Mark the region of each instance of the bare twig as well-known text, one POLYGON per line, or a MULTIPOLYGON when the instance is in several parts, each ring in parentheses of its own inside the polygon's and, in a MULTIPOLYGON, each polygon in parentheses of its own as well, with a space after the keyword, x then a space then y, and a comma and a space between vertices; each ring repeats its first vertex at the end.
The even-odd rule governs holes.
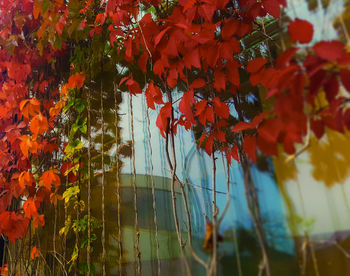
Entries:
POLYGON ((135 224, 135 228, 136 238, 135 248, 137 260, 137 269, 136 271, 137 275, 141 275, 141 253, 139 248, 140 240, 140 235, 138 223, 138 215, 137 200, 137 196, 136 175, 135 154, 135 146, 134 131, 133 110, 132 100, 132 96, 133 95, 129 94, 130 116, 131 120, 130 125, 131 123, 131 136, 132 144, 131 142, 132 154, 132 161, 133 179, 134 201, 135 224))
POLYGON ((307 150, 310 145, 310 132, 311 134, 310 125, 310 120, 308 117, 307 122, 307 132, 305 144, 294 154, 288 156, 285 161, 287 163, 293 160, 301 154, 306 150, 307 150))
POLYGON ((150 153, 149 155, 150 169, 151 180, 152 192, 152 204, 154 216, 155 234, 156 252, 157 260, 157 264, 158 272, 157 270, 158 276, 162 275, 161 274, 161 266, 159 252, 159 246, 158 229, 157 214, 156 203, 155 186, 153 172, 152 150, 151 139, 150 122, 148 109, 146 109, 147 126, 148 134, 148 145, 150 153))
MULTIPOLYGON (((171 162, 170 158, 168 146, 169 137, 169 133, 172 133, 170 125, 171 125, 171 120, 168 120, 168 124, 166 132, 166 155, 169 167, 170 167, 172 173, 171 182, 171 192, 172 200, 173 214, 176 232, 181 251, 182 253, 185 266, 187 275, 191 275, 191 271, 187 258, 186 259, 185 245, 182 240, 180 230, 177 214, 176 199, 175 191, 174 186, 175 186, 176 170, 176 157, 175 152, 174 137, 175 136, 171 135, 171 139, 172 157, 173 160, 171 162)), ((168 96, 170 101, 171 103, 172 101, 171 93, 170 91, 168 96)), ((173 108, 171 114, 171 119, 173 119, 173 108)))
POLYGON ((218 232, 217 215, 218 211, 216 203, 216 160, 214 150, 213 148, 212 157, 212 190, 212 205, 213 203, 212 210, 213 214, 212 215, 212 227, 213 231, 212 235, 213 249, 211 259, 212 257, 211 261, 208 274, 210 276, 216 276, 217 274, 217 246, 218 238, 217 240, 218 232))
POLYGON ((87 255, 88 275, 89 276, 91 275, 91 111, 91 104, 90 91, 88 91, 88 96, 87 94, 88 102, 88 132, 88 184, 88 189, 87 193, 88 193, 87 197, 88 225, 88 236, 87 255))
POLYGON ((117 218, 118 232, 119 254, 119 260, 118 264, 119 268, 119 275, 122 276, 122 248, 121 229, 121 220, 120 215, 121 217, 120 208, 121 210, 120 201, 120 180, 119 169, 120 171, 119 164, 119 133, 118 122, 119 122, 117 109, 117 91, 114 83, 114 90, 115 112, 115 131, 116 153, 116 170, 117 198, 117 218))
POLYGON ((105 182, 104 184, 105 177, 104 156, 104 111, 103 98, 102 81, 101 83, 101 128, 102 132, 101 139, 101 157, 102 169, 101 190, 101 198, 102 220, 102 231, 101 235, 102 251, 102 275, 105 276, 106 274, 106 258, 105 237, 105 182))

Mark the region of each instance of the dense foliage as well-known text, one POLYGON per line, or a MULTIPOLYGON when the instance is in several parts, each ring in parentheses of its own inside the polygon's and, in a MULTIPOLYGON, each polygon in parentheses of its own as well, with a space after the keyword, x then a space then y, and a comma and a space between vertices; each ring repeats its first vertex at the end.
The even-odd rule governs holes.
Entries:
MULTIPOLYGON (((68 1, 28 0, 2 0, 0 4, 0 177, 0 232, 13 242, 24 237, 31 226, 34 230, 46 223, 41 211, 44 204, 55 204, 63 197, 68 205, 71 199, 82 208, 82 204, 76 196, 79 191, 75 183, 86 174, 87 159, 83 158, 84 146, 78 138, 87 132, 86 111, 88 104, 82 90, 103 71, 111 72, 120 92, 127 91, 132 95, 145 93, 148 108, 153 109, 158 105, 160 110, 156 124, 165 140, 176 133, 178 127, 193 130, 199 146, 210 156, 223 151, 230 165, 232 158, 239 162, 246 155, 255 163, 258 155, 276 155, 282 151, 294 157, 308 145, 311 134, 322 139, 327 128, 343 133, 346 129, 350 129, 350 112, 347 108, 348 95, 345 91, 350 91, 350 53, 346 45, 338 41, 322 41, 312 45, 313 27, 308 21, 296 19, 280 30, 280 37, 286 41, 280 45, 269 44, 276 54, 269 52, 263 44, 253 51, 243 43, 248 37, 264 30, 264 21, 282 16, 285 0, 240 1, 222 0, 187 0, 171 1, 149 0, 68 1), (61 181, 67 175, 71 184, 64 191, 61 187, 61 181), (67 124, 70 128, 68 143, 63 138, 67 124), (174 94, 182 94, 179 101, 173 101, 174 94), (74 120, 67 119, 66 114, 74 114, 74 120), (256 106, 261 101, 267 108, 256 106)), ((34 245, 31 258, 38 256, 38 249, 34 245)))

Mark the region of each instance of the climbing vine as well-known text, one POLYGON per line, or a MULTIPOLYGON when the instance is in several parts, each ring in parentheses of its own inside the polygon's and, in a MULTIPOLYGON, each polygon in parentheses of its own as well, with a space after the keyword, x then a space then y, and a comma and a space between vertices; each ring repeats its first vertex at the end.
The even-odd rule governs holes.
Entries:
MULTIPOLYGON (((96 236, 93 232, 102 225, 90 215, 83 216, 87 205, 81 198, 82 191, 93 176, 87 155, 87 146, 90 154, 90 139, 87 124, 89 114, 86 88, 93 87, 93 81, 105 72, 112 72, 117 92, 129 92, 131 104, 133 96, 144 93, 148 109, 160 108, 156 124, 165 140, 169 166, 172 171, 172 190, 175 183, 183 187, 176 173, 176 155, 174 151, 174 138, 180 126, 193 132, 198 145, 213 159, 213 215, 211 219, 213 246, 210 253, 212 258, 207 265, 192 249, 194 258, 205 267, 210 275, 217 274, 217 254, 218 212, 215 199, 215 162, 220 153, 225 155, 228 166, 235 160, 245 167, 244 172, 245 188, 252 191, 248 201, 263 251, 266 243, 261 225, 256 192, 250 176, 249 166, 264 155, 277 155, 281 150, 288 155, 287 161, 292 160, 308 148, 312 136, 322 139, 327 133, 327 129, 342 133, 350 129, 349 111, 348 107, 350 86, 350 46, 343 41, 321 41, 313 44, 313 24, 298 18, 287 23, 281 18, 286 0, 239 1, 223 0, 181 0, 175 1, 143 0, 77 1, 17 0, 0 2, 0 222, 0 233, 12 243, 29 235, 28 249, 33 260, 39 258, 40 247, 33 235, 41 227, 45 227, 44 205, 63 200, 67 216, 60 234, 67 236, 71 230, 75 235, 75 245, 69 260, 70 269, 78 262, 80 250, 86 248, 90 251, 96 236), (252 51, 245 42, 256 32, 262 33, 269 43, 269 51, 252 51), (280 46, 265 33, 264 22, 279 19, 284 25, 278 37, 280 46), (69 184, 64 189, 60 183, 66 178, 69 184), (181 95, 178 101, 173 100, 174 94, 181 95), (63 135, 68 124, 69 134, 63 135)), ((263 253, 263 270, 269 275, 267 252, 263 253)), ((90 259, 80 271, 91 274, 90 259)), ((183 241, 177 228, 179 244, 184 251, 183 241)), ((139 273, 141 273, 141 256, 138 251, 139 273)), ((174 220, 178 220, 174 198, 174 220)), ((138 224, 136 215, 136 227, 138 236, 138 224)), ((186 203, 186 194, 181 193, 186 203)))

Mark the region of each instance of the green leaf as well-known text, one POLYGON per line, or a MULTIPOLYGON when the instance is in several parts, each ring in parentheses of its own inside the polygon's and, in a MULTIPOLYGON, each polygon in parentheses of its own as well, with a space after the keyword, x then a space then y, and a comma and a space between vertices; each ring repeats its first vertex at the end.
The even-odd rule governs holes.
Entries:
POLYGON ((86 109, 88 105, 87 101, 84 100, 79 98, 76 98, 74 103, 74 107, 76 111, 80 114, 81 113, 86 109))
POLYGON ((64 150, 66 155, 65 158, 66 159, 73 157, 75 153, 83 148, 83 145, 81 140, 77 139, 73 141, 69 141, 69 143, 64 150))
POLYGON ((81 133, 86 134, 87 130, 87 118, 83 118, 80 116, 78 116, 76 120, 72 126, 71 127, 70 134, 70 138, 74 137, 74 136, 79 129, 81 133))

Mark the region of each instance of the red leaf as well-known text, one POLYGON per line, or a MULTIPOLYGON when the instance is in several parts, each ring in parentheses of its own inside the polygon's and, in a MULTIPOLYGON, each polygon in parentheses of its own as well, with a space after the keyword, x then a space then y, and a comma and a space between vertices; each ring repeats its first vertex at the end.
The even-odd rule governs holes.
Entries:
MULTIPOLYGON (((214 110, 212 106, 207 106, 206 111, 204 113, 205 121, 208 121, 212 123, 216 122, 215 121, 214 110)), ((205 125, 205 122, 204 123, 203 125, 205 125)))
POLYGON ((258 132, 259 136, 263 137, 265 140, 273 143, 277 143, 277 141, 279 134, 281 130, 282 124, 279 119, 270 119, 263 122, 258 129, 258 132))
POLYGON ((137 82, 131 77, 129 78, 128 78, 125 84, 128 86, 129 91, 132 95, 141 94, 142 92, 142 91, 138 82, 137 82))
POLYGON ((299 49, 294 47, 285 51, 281 54, 279 56, 276 61, 276 67, 277 69, 281 69, 288 65, 289 65, 290 61, 294 56, 295 54, 298 50, 299 49))
POLYGON ((214 118, 215 120, 214 114, 214 110, 212 106, 208 106, 206 100, 203 100, 199 102, 195 105, 196 113, 195 111, 195 115, 199 117, 198 118, 202 125, 205 126, 207 121, 214 123, 214 118))
POLYGON ((7 236, 9 240, 13 243, 18 239, 24 237, 27 232, 29 221, 28 219, 23 217, 23 215, 19 215, 14 212, 9 212, 7 211, 1 214, 0 215, 0 222, 1 220, 0 229, 0 233, 1 233, 7 236))
POLYGON ((191 84, 189 88, 192 89, 197 89, 202 87, 206 85, 205 80, 203 78, 199 78, 195 80, 191 83, 191 84))
POLYGON ((255 116, 253 120, 252 121, 252 125, 255 127, 257 127, 262 121, 268 113, 269 112, 263 112, 255 116))
POLYGON ((311 129, 314 133, 319 140, 323 135, 325 131, 325 129, 324 125, 321 120, 311 120, 310 125, 311 129))
POLYGON ((33 260, 38 257, 39 257, 39 251, 37 247, 35 246, 33 246, 30 256, 32 260, 33 258, 33 260))
POLYGON ((322 58, 326 60, 333 61, 335 61, 343 56, 345 52, 344 48, 344 44, 338 41, 322 41, 315 44, 313 48, 317 55, 322 58))
POLYGON ((350 92, 350 70, 346 69, 342 69, 340 72, 340 76, 342 83, 346 90, 350 92))
POLYGON ((241 65, 237 63, 239 62, 234 61, 230 61, 226 63, 226 67, 228 71, 227 76, 227 77, 231 84, 232 84, 237 87, 240 87, 240 79, 238 69, 240 66, 241 65))
POLYGON ((172 68, 174 69, 169 70, 167 80, 167 84, 170 86, 168 87, 174 88, 176 86, 178 78, 178 70, 177 72, 176 68, 172 68))
POLYGON ((268 61, 264 58, 260 58, 256 58, 255 59, 248 62, 247 68, 247 72, 251 73, 255 73, 259 71, 259 70, 263 68, 263 67, 267 62, 268 61))
POLYGON ((155 45, 153 46, 157 46, 158 45, 160 41, 168 30, 172 28, 169 26, 167 27, 158 34, 155 38, 155 45))
POLYGON ((137 63, 144 74, 145 72, 146 74, 147 68, 147 64, 149 57, 148 53, 145 51, 140 57, 137 62, 137 63))
POLYGON ((239 148, 235 145, 233 145, 232 149, 226 152, 226 157, 229 165, 231 165, 231 160, 232 158, 238 162, 239 162, 238 149, 239 148))
POLYGON ((172 106, 170 102, 168 102, 162 107, 158 115, 156 122, 157 127, 160 129, 161 134, 165 139, 165 133, 167 130, 170 117, 171 119, 172 106))
POLYGON ((204 148, 206 152, 209 156, 211 156, 213 151, 213 147, 214 137, 212 135, 208 135, 210 136, 207 136, 207 138, 205 142, 204 148))
POLYGON ((75 183, 77 181, 78 177, 78 175, 77 175, 71 170, 77 163, 68 162, 64 162, 62 165, 60 170, 61 174, 61 175, 66 176, 68 175, 68 181, 71 183, 75 183))
POLYGON ((202 100, 198 102, 197 102, 195 106, 195 111, 196 109, 195 115, 197 116, 204 112, 207 106, 208 101, 206 100, 202 100))
POLYGON ((280 16, 280 3, 276 0, 262 0, 263 5, 266 12, 270 14, 272 16, 276 18, 279 18, 280 16))
POLYGON ((5 65, 7 65, 7 72, 9 77, 17 82, 25 82, 30 74, 31 72, 31 66, 28 64, 19 64, 15 62, 9 62, 5 65))
POLYGON ((66 22, 66 16, 61 16, 60 20, 57 22, 56 26, 56 30, 59 35, 60 36, 61 36, 63 31, 63 27, 65 26, 66 22))
POLYGON ((199 49, 198 48, 194 48, 193 50, 186 52, 183 58, 184 63, 187 68, 191 69, 192 66, 196 68, 201 68, 201 61, 199 53, 199 49))
POLYGON ((145 92, 145 94, 147 105, 150 108, 154 110, 155 108, 155 103, 158 104, 163 104, 162 94, 159 87, 154 85, 154 84, 152 81, 148 86, 145 92))
POLYGON ((219 97, 215 97, 212 101, 214 104, 214 109, 216 114, 220 117, 226 119, 229 117, 230 112, 228 105, 220 100, 219 97))
POLYGON ((290 40, 293 42, 307 43, 311 42, 313 35, 314 30, 313 29, 313 25, 307 21, 296 18, 295 20, 291 22, 289 26, 289 30, 290 40))
POLYGON ((338 93, 339 89, 339 83, 336 75, 332 75, 324 84, 323 87, 326 94, 326 97, 328 102, 332 102, 334 100, 338 93))
POLYGON ((243 148, 248 157, 249 157, 255 164, 257 159, 256 148, 256 138, 251 136, 246 136, 244 137, 243 148))
POLYGON ((222 142, 226 142, 226 136, 224 131, 221 130, 217 130, 213 132, 213 136, 219 141, 222 142))
POLYGON ((225 90, 226 86, 226 77, 224 72, 217 70, 214 73, 214 81, 213 86, 219 93, 221 90, 225 90))
POLYGON ((255 127, 250 123, 246 122, 239 122, 233 127, 232 132, 237 132, 242 131, 247 129, 251 129, 255 127))
POLYGON ((129 62, 132 62, 133 60, 132 45, 132 41, 133 41, 131 37, 130 37, 124 42, 125 52, 125 60, 129 62))
POLYGON ((222 38, 227 41, 231 39, 231 38, 237 31, 239 27, 239 21, 235 19, 230 19, 232 20, 227 20, 222 28, 221 33, 222 38))
POLYGON ((260 150, 264 153, 268 155, 277 155, 277 146, 278 142, 277 140, 279 135, 281 131, 281 123, 279 120, 275 119, 270 119, 265 121, 259 126, 258 131, 257 143, 259 147, 260 150))
POLYGON ((189 90, 183 95, 179 104, 179 109, 185 116, 187 120, 193 124, 197 123, 196 122, 194 119, 193 112, 193 106, 195 103, 193 90, 189 90))

